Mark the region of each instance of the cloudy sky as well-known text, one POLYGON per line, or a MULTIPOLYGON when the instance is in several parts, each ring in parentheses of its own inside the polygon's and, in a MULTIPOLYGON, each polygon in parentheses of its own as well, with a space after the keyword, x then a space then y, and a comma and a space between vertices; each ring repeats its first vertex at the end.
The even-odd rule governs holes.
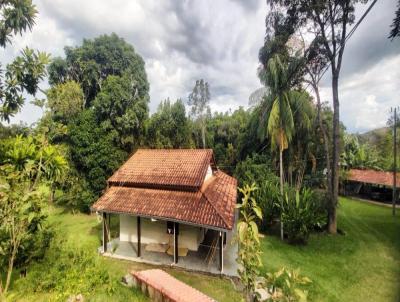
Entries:
MULTIPOLYGON (((110 1, 88 0, 40 0, 35 2, 39 12, 37 23, 32 32, 15 38, 12 45, 2 50, 1 59, 2 64, 10 61, 23 47, 28 46, 48 52, 55 56, 63 56, 63 46, 79 45, 83 38, 92 38, 101 34, 114 32, 126 39, 145 60, 147 73, 150 84, 151 112, 155 111, 159 102, 168 97, 172 99, 181 98, 186 99, 196 79, 203 78, 210 83, 212 96, 211 105, 213 111, 222 111, 233 110, 241 106, 247 107, 249 94, 260 86, 256 73, 258 62, 258 51, 263 42, 265 28, 264 21, 268 9, 265 0, 173 1, 158 1, 154 0, 132 1, 114 0, 110 1)), ((373 9, 349 41, 345 53, 340 83, 341 119, 351 132, 362 132, 378 127, 384 126, 391 106, 400 105, 400 38, 393 42, 387 39, 397 0, 380 0, 373 9)), ((11 122, 23 121, 29 124, 34 122, 41 116, 41 110, 27 103, 23 109, 11 122)), ((331 101, 330 77, 328 72, 323 82, 322 95, 326 101, 331 101)), ((360 16, 366 7, 362 6, 356 11, 360 16)), ((42 82, 42 88, 46 88, 48 84, 42 82)))

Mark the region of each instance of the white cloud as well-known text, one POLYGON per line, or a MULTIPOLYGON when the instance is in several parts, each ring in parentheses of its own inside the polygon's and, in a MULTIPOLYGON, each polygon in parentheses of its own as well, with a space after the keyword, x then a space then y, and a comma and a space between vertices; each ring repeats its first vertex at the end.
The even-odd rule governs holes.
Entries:
MULTIPOLYGON (((242 106, 247 107, 249 94, 260 86, 256 73, 258 62, 258 52, 264 40, 266 7, 265 0, 241 1, 222 0, 218 1, 161 1, 151 0, 131 1, 115 0, 111 1, 81 0, 36 0, 39 15, 32 33, 28 33, 14 39, 14 43, 5 50, 1 59, 2 64, 10 61, 26 45, 57 55, 62 55, 64 46, 80 45, 83 38, 92 38, 102 34, 114 32, 126 39, 145 60, 150 87, 150 109, 154 113, 160 101, 168 97, 173 100, 177 98, 186 99, 194 84, 196 79, 203 78, 210 83, 212 97, 211 106, 212 110, 224 111, 242 106)), ((350 131, 364 131, 384 124, 389 107, 400 103, 398 88, 400 80, 400 71, 397 71, 400 61, 400 57, 393 50, 399 43, 388 43, 386 38, 393 13, 387 8, 395 5, 395 0, 377 4, 349 42, 345 54, 340 85, 341 119, 350 131)), ((41 111, 28 103, 13 121, 17 122, 21 120, 31 123, 41 116, 41 111)), ((331 101, 329 74, 324 81, 321 93, 324 100, 331 101)))
MULTIPOLYGON (((380 60, 366 71, 351 74, 340 81, 339 94, 341 119, 350 131, 359 132, 364 132, 379 127, 385 126, 389 113, 391 107, 400 105, 400 93, 399 89, 400 79, 400 55, 380 60)), ((331 101, 331 91, 329 85, 322 88, 322 99, 331 101)))

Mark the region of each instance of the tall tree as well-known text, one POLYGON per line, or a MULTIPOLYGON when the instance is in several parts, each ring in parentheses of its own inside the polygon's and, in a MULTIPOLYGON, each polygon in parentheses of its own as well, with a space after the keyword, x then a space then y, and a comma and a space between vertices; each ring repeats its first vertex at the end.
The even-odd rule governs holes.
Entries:
POLYGON ((84 39, 82 46, 72 47, 65 47, 65 59, 61 58, 55 58, 50 65, 48 69, 49 75, 49 82, 52 86, 69 80, 73 80, 79 83, 83 90, 85 97, 85 104, 86 108, 91 106, 99 91, 102 89, 103 83, 109 75, 122 76, 126 73, 139 98, 145 98, 148 102, 148 95, 149 87, 142 57, 136 53, 135 48, 114 33, 110 35, 102 35, 94 39, 84 39))
MULTIPOLYGON (((9 122, 11 117, 15 115, 21 108, 25 101, 25 94, 35 95, 38 89, 39 82, 45 77, 46 73, 45 67, 49 60, 49 56, 45 52, 34 51, 26 47, 21 53, 21 55, 15 58, 14 61, 6 66, 4 75, 2 69, 0 72, 0 121, 4 120, 9 122)), ((13 36, 17 34, 22 34, 27 30, 31 30, 34 24, 37 13, 36 7, 30 0, 22 1, 8 1, 0 1, 0 46, 4 48, 10 43, 13 36)))
POLYGON ((148 116, 148 97, 140 96, 139 92, 139 88, 128 73, 121 77, 113 75, 108 76, 103 83, 101 91, 99 91, 93 103, 94 111, 97 119, 102 127, 111 131, 117 131, 118 135, 118 145, 129 152, 131 151, 135 144, 139 144, 141 136, 144 134, 144 122, 148 116))
MULTIPOLYGON (((268 87, 270 92, 266 96, 263 102, 261 103, 262 109, 260 133, 264 136, 265 134, 271 138, 271 149, 278 147, 279 152, 280 188, 281 194, 283 195, 284 178, 283 157, 283 151, 287 149, 295 131, 294 117, 296 112, 301 113, 309 97, 304 91, 292 90, 289 78, 291 69, 283 56, 276 53, 272 58, 269 59, 265 73, 265 83, 268 87)), ((281 237, 283 240, 283 226, 281 221, 281 237)), ((308 123, 308 119, 299 119, 301 122, 308 123)))
POLYGON ((55 85, 46 92, 47 100, 47 105, 49 108, 52 116, 55 121, 60 121, 66 125, 70 119, 75 117, 77 114, 83 110, 84 101, 84 97, 83 92, 80 86, 77 82, 73 81, 67 81, 67 82, 55 85))
POLYGON ((146 145, 153 148, 189 148, 194 145, 191 137, 189 120, 186 116, 185 107, 182 100, 178 99, 173 103, 168 99, 161 102, 156 113, 154 113, 148 121, 146 137, 146 145))
MULTIPOLYGON (((47 144, 46 140, 29 137, 18 136, 1 142, 1 147, 3 155, 0 161, 0 275, 5 276, 5 283, 0 277, 0 299, 6 294, 11 282, 14 265, 19 260, 32 258, 38 251, 34 248, 27 248, 34 246, 33 242, 43 240, 41 234, 47 231, 42 226, 46 217, 43 201, 43 191, 39 189, 40 183, 44 180, 52 181, 56 175, 60 175, 66 167, 64 159, 57 149, 47 144), (52 150, 50 157, 49 151, 52 150)), ((39 244, 44 247, 45 243, 39 244)))
POLYGON ((197 80, 193 89, 188 98, 188 104, 191 108, 190 114, 194 120, 196 120, 199 124, 201 129, 202 139, 202 147, 206 149, 206 117, 210 110, 209 104, 210 100, 209 84, 202 79, 201 80, 197 80))
MULTIPOLYGON (((91 109, 86 109, 71 120, 68 126, 69 132, 69 136, 68 140, 72 164, 78 171, 80 176, 84 178, 87 182, 90 190, 94 193, 94 197, 100 193, 105 188, 107 179, 121 164, 126 158, 127 152, 120 149, 115 142, 118 141, 118 133, 115 131, 108 131, 103 127, 99 127, 97 122, 95 112, 91 109)), ((93 200, 87 200, 87 209, 93 200)))
POLYGON ((333 144, 331 174, 331 188, 332 192, 328 208, 328 231, 336 235, 337 229, 337 219, 336 210, 338 201, 339 185, 340 136, 339 101, 339 79, 348 32, 348 27, 355 22, 355 6, 358 2, 365 3, 365 0, 325 0, 319 1, 315 0, 311 1, 305 0, 296 1, 284 0, 268 0, 272 8, 281 7, 285 8, 287 15, 287 19, 294 23, 294 28, 313 28, 310 32, 317 39, 321 41, 323 53, 330 64, 330 68, 332 77, 332 94, 334 114, 333 117, 333 144))
POLYGON ((308 77, 305 78, 305 82, 310 85, 315 94, 317 109, 317 120, 319 131, 322 134, 323 144, 325 152, 326 178, 327 187, 328 195, 331 196, 332 194, 331 171, 331 162, 330 149, 329 145, 330 143, 328 134, 324 119, 323 120, 322 104, 320 92, 320 82, 328 63, 328 59, 326 57, 323 53, 322 48, 323 46, 318 39, 315 39, 311 45, 310 44, 306 50, 306 44, 302 36, 303 43, 301 43, 303 49, 303 53, 306 58, 305 67, 306 73, 308 77))

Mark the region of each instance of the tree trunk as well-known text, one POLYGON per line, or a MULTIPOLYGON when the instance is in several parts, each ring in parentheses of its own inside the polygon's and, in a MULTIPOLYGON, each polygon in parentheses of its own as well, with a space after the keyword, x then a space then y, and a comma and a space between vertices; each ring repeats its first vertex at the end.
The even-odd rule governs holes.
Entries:
POLYGON ((328 229, 329 233, 333 234, 337 234, 337 226, 336 209, 338 201, 339 179, 339 162, 340 148, 339 107, 338 86, 338 82, 339 76, 338 72, 334 71, 332 73, 333 109, 334 109, 333 116, 333 145, 331 181, 331 190, 332 188, 331 200, 329 200, 328 219, 328 229))
POLYGON ((10 259, 9 258, 8 268, 6 280, 5 286, 3 292, 3 293, 5 296, 7 292, 11 281, 11 278, 13 269, 14 261, 16 255, 17 247, 14 246, 12 252, 10 259))
POLYGON ((281 199, 281 203, 280 226, 281 240, 283 240, 283 229, 282 212, 283 201, 282 199, 284 198, 283 193, 283 151, 281 146, 280 149, 280 187, 281 199))
MULTIPOLYGON (((321 106, 321 102, 318 84, 314 84, 314 90, 316 95, 317 101, 317 118, 321 132, 323 137, 325 153, 325 161, 327 173, 326 175, 327 189, 327 193, 328 198, 332 198, 332 192, 331 171, 330 153, 329 148, 329 142, 326 128, 325 128, 321 114, 322 109, 321 106)), ((329 200, 327 204, 330 204, 329 200)))
POLYGON ((202 146, 204 150, 206 147, 205 131, 205 122, 203 122, 201 128, 202 142, 202 146))

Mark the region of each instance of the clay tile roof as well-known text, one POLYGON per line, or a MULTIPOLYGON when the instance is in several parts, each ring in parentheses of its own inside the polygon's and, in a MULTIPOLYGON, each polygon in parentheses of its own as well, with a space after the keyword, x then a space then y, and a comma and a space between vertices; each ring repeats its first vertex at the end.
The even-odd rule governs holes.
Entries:
POLYGON ((154 289, 161 293, 165 299, 169 301, 190 302, 214 302, 216 301, 204 294, 190 286, 178 280, 169 274, 159 269, 152 269, 148 270, 130 273, 137 279, 147 284, 154 289))
POLYGON ((193 190, 199 189, 202 184, 210 162, 214 165, 213 160, 213 153, 211 149, 139 149, 134 155, 129 158, 127 162, 120 167, 108 180, 109 184, 121 184, 125 186, 169 188, 193 190))
MULTIPOLYGON (((117 185, 111 185, 107 190, 92 207, 93 210, 101 212, 123 213, 140 216, 184 222, 191 224, 231 230, 234 224, 234 216, 237 193, 237 180, 219 170, 215 170, 212 176, 204 181, 208 166, 212 161, 212 150, 198 150, 208 152, 199 152, 200 157, 207 153, 208 161, 205 167, 205 172, 202 172, 202 179, 195 181, 200 183, 200 187, 196 190, 186 190, 187 186, 182 186, 179 182, 175 182, 174 186, 183 188, 180 190, 172 189, 165 186, 166 182, 156 177, 158 184, 150 183, 146 188, 142 182, 138 187, 135 182, 127 186, 125 182, 121 182, 117 185)), ((154 175, 154 169, 148 169, 149 173, 154 175)), ((142 179, 148 179, 147 175, 141 175, 142 179)), ((187 171, 197 171, 197 169, 189 168, 187 171)), ((186 179, 181 179, 185 184, 189 183, 186 179)), ((151 159, 151 166, 157 160, 151 159)), ((163 171, 162 174, 167 174, 172 172, 163 171)), ((204 165, 203 161, 200 161, 199 165, 204 165)), ((144 171, 148 170, 145 168, 140 168, 144 171)), ((188 150, 183 150, 188 154, 188 150)), ((170 154, 178 154, 172 152, 170 154)), ((174 183, 170 181, 169 184, 174 183)))
MULTIPOLYGON (((393 173, 391 172, 371 170, 350 169, 347 179, 353 181, 355 181, 365 183, 382 185, 387 186, 393 186, 393 173)), ((397 176, 396 187, 400 187, 400 174, 399 172, 397 176)))

